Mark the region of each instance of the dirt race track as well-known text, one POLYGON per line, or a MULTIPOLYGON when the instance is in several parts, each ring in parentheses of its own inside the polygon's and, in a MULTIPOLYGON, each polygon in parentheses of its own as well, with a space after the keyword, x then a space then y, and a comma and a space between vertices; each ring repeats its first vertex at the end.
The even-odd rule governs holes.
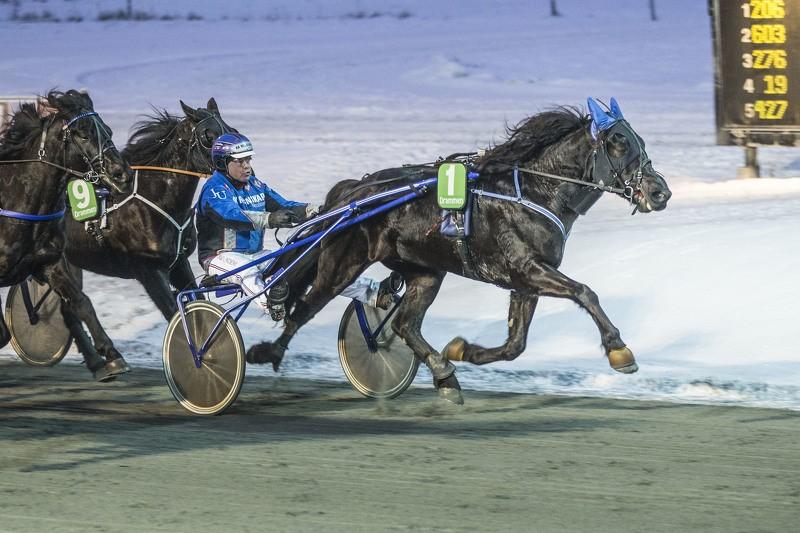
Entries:
POLYGON ((235 407, 222 417, 201 418, 185 413, 172 398, 159 371, 137 369, 124 379, 104 386, 91 383, 85 370, 73 365, 37 370, 16 362, 0 360, 0 531, 365 531, 717 531, 796 531, 800 520, 800 412, 585 398, 467 392, 465 407, 440 404, 431 389, 415 388, 392 402, 364 400, 346 385, 276 378, 249 378, 235 407))

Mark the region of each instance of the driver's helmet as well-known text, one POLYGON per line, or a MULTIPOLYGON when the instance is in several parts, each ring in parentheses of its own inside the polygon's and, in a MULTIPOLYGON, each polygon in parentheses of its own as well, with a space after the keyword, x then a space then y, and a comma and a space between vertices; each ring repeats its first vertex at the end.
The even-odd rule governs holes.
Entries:
POLYGON ((247 137, 239 133, 225 133, 217 138, 214 142, 211 148, 211 157, 214 168, 223 172, 226 170, 229 159, 240 159, 246 157, 252 156, 254 152, 252 144, 247 137))

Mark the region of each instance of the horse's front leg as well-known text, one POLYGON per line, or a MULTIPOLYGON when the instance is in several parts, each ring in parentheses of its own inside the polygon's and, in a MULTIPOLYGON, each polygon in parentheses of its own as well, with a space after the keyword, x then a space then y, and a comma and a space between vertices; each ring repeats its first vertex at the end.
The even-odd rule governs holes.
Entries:
POLYGON ((508 336, 506 341, 503 345, 493 348, 485 348, 479 345, 469 343, 464 339, 460 337, 455 338, 444 348, 443 353, 449 360, 464 361, 479 365, 500 361, 510 361, 522 354, 525 349, 530 324, 538 302, 538 296, 534 294, 523 293, 518 291, 511 291, 511 296, 508 317, 508 336))
POLYGON ((116 348, 100 323, 90 300, 81 290, 78 282, 69 270, 66 260, 63 256, 56 263, 43 267, 39 273, 64 301, 67 312, 85 323, 94 342, 94 346, 98 353, 104 357, 106 362, 105 366, 99 369, 92 369, 96 379, 103 381, 116 375, 128 372, 130 368, 116 348))
POLYGON ((169 277, 169 273, 164 269, 157 266, 148 264, 136 269, 135 274, 136 279, 144 288, 150 298, 168 322, 178 310, 175 297, 170 286, 169 277))
POLYGON ((175 263, 169 273, 169 283, 179 292, 184 290, 197 288, 196 280, 188 259, 182 256, 175 263))
POLYGON ((331 246, 321 251, 317 263, 313 284, 307 294, 303 294, 307 286, 302 273, 295 283, 290 283, 290 292, 296 289, 300 294, 291 295, 295 302, 294 308, 285 320, 283 332, 276 340, 259 343, 252 346, 246 354, 247 362, 259 364, 272 363, 273 370, 277 372, 290 342, 300 328, 309 321, 359 275, 368 265, 366 242, 350 236, 348 240, 338 240, 336 246, 331 246))
POLYGON ((632 352, 621 339, 619 331, 610 320, 600 305, 599 300, 595 292, 585 285, 569 278, 551 266, 531 260, 527 262, 525 270, 526 274, 524 282, 529 290, 543 296, 571 299, 589 313, 600 331, 602 343, 610 365, 614 370, 624 373, 632 373, 639 370, 632 352))

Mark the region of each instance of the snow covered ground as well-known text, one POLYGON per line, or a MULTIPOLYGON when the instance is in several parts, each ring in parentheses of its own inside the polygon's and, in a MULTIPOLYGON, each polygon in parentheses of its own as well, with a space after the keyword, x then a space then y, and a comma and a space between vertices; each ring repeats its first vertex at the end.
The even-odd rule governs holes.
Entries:
MULTIPOLYGON (((62 19, 80 16, 83 22, 0 23, 0 94, 31 94, 53 88, 86 87, 122 146, 132 123, 152 105, 178 112, 179 98, 196 107, 215 96, 227 121, 251 137, 257 146, 256 172, 287 197, 318 202, 336 180, 403 163, 422 162, 502 141, 505 125, 555 105, 584 105, 587 96, 618 98, 628 119, 645 140, 655 167, 666 175, 674 194, 666 212, 633 216, 620 198, 604 198, 573 229, 562 271, 591 286, 639 360, 641 371, 633 376, 617 375, 607 367, 592 320, 570 302, 545 299, 539 305, 525 353, 513 362, 479 368, 461 364, 458 372, 466 388, 598 395, 800 408, 800 351, 797 347, 800 292, 800 150, 783 148, 758 149, 764 180, 735 181, 743 150, 715 145, 710 24, 704 0, 657 1, 659 21, 650 22, 646 0, 558 2, 562 17, 549 17, 548 1, 421 1, 212 1, 133 2, 136 10, 179 18, 141 22, 95 20, 99 12, 124 8, 124 1, 21 2, 24 13, 45 10, 62 19)), ((450 276, 426 320, 424 331, 435 346, 442 346, 456 334, 489 346, 504 341, 508 296, 497 288, 450 276)), ((133 365, 159 365, 163 320, 136 283, 89 275, 87 289, 112 337, 133 365)), ((336 330, 345 300, 330 306, 295 338, 282 374, 344 380, 336 355, 336 330)), ((252 313, 240 322, 248 343, 278 335, 272 324, 252 313)), ((0 2, 0 22, 9 17, 11 5, 0 2)), ((428 373, 422 370, 416 383, 428 386, 428 373)))

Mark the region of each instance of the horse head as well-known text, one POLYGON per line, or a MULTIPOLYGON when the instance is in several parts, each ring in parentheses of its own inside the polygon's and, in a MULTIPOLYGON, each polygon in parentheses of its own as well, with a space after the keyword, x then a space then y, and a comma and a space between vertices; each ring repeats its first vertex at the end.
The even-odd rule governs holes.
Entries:
POLYGON ((199 108, 195 109, 180 101, 181 106, 186 118, 179 124, 179 138, 191 140, 187 152, 187 159, 193 167, 205 170, 213 170, 210 151, 213 143, 216 138, 226 133, 237 131, 226 123, 222 118, 217 104, 213 96, 208 102, 205 108, 199 108))
POLYGON ((129 166, 122 158, 112 140, 112 132, 93 107, 93 103, 88 94, 73 90, 65 92, 50 91, 45 98, 44 115, 50 117, 49 129, 60 126, 61 138, 63 146, 65 166, 74 169, 86 168, 86 179, 98 181, 121 193, 127 193, 132 189, 133 175, 129 166))
POLYGON ((590 130, 594 145, 594 159, 591 173, 592 181, 623 190, 622 195, 633 203, 640 212, 660 211, 666 208, 671 193, 662 175, 653 169, 651 161, 646 153, 644 140, 636 133, 624 117, 616 100, 611 98, 609 110, 605 111, 594 99, 588 98, 588 104, 591 120, 590 130))

